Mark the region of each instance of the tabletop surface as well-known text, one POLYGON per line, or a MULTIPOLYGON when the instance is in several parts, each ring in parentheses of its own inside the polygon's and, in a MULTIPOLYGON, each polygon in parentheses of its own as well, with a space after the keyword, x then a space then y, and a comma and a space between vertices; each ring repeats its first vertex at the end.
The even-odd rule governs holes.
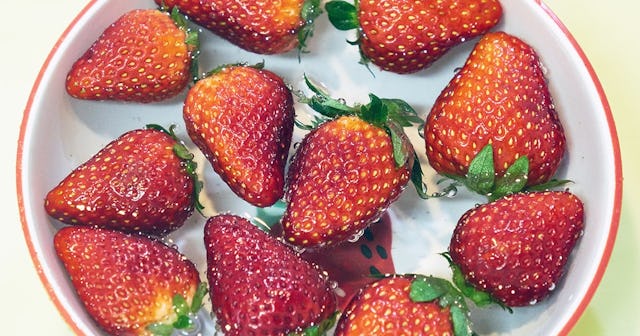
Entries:
MULTIPOLYGON (((637 96, 640 91, 640 69, 635 62, 640 48, 636 40, 640 33, 639 25, 633 23, 640 7, 636 1, 558 0, 544 1, 568 28, 586 54, 601 81, 609 101, 619 136, 623 160, 624 191, 622 212, 618 235, 608 268, 594 297, 570 335, 640 335, 640 321, 637 317, 636 303, 640 301, 640 291, 633 289, 640 281, 640 207, 632 206, 640 197, 637 172, 640 167, 640 160, 636 153, 640 145, 637 129, 640 125, 640 113, 636 112, 637 96)), ((48 297, 37 275, 25 244, 18 214, 15 187, 15 164, 16 142, 24 108, 30 91, 39 70, 58 37, 86 4, 87 0, 66 0, 61 7, 60 2, 45 0, 13 1, 5 10, 0 26, 5 43, 0 58, 2 93, 6 100, 4 129, 0 132, 8 157, 0 167, 3 190, 2 212, 5 216, 4 228, 10 233, 0 247, 0 289, 3 305, 4 333, 10 335, 71 335, 72 333, 48 297)))

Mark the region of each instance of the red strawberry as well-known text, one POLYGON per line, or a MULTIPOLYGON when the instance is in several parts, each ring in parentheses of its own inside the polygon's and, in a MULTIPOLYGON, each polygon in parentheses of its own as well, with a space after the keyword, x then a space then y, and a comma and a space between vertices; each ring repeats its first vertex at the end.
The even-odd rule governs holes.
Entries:
POLYGON ((272 205, 283 196, 285 167, 293 132, 295 114, 291 92, 280 77, 270 71, 247 66, 235 66, 231 65, 214 71, 209 76, 200 80, 190 89, 184 105, 183 114, 189 136, 202 151, 217 172, 236 194, 251 204, 262 207, 272 205))
POLYGON ((336 119, 323 122, 304 137, 295 154, 288 171, 285 199, 288 204, 281 222, 286 240, 295 245, 309 247, 341 243, 356 235, 378 219, 400 195, 414 172, 415 153, 411 144, 402 130, 402 126, 409 126, 415 119, 415 111, 405 102, 394 99, 381 99, 372 94, 370 104, 351 107, 338 100, 331 98, 307 81, 315 95, 311 98, 302 99, 320 113, 336 119))
POLYGON ((210 282, 210 295, 214 312, 222 329, 226 335, 284 335, 302 330, 306 328, 324 329, 332 325, 331 319, 336 307, 335 296, 326 278, 319 269, 304 260, 288 246, 258 228, 245 219, 232 215, 220 215, 210 218, 206 223, 204 237, 207 256, 207 275, 210 282))
POLYGON ((288 175, 286 197, 288 205, 282 220, 285 237, 290 243, 302 246, 310 246, 335 244, 346 240, 363 230, 372 223, 378 220, 391 203, 397 199, 410 179, 412 160, 407 160, 400 166, 396 165, 393 155, 391 139, 384 129, 373 125, 355 116, 344 116, 332 121, 326 122, 310 133, 303 139, 292 161, 288 175))
POLYGON ((378 0, 356 1, 356 6, 344 1, 330 1, 325 5, 330 20, 335 27, 342 30, 358 29, 358 43, 363 61, 370 61, 384 70, 402 74, 415 72, 428 67, 453 47, 467 40, 483 34, 495 26, 502 16, 502 8, 498 0, 468 0, 422 1, 404 0, 400 1, 378 0))
POLYGON ((491 144, 493 149, 494 172, 498 177, 503 176, 509 167, 524 156, 528 159, 528 174, 526 184, 530 186, 547 182, 555 173, 565 152, 565 136, 544 77, 544 71, 536 52, 520 39, 502 32, 488 34, 479 41, 464 66, 449 83, 439 96, 427 118, 425 128, 426 153, 432 167, 441 174, 463 176, 467 174, 472 161, 486 145, 491 144))
POLYGON ((458 287, 465 281, 478 290, 488 293, 496 300, 508 306, 526 306, 540 301, 547 297, 560 281, 570 254, 582 233, 584 224, 584 212, 582 202, 574 195, 568 192, 549 192, 516 193, 470 210, 461 217, 454 231, 450 244, 449 251, 454 273, 458 273, 458 287))
POLYGON ((172 7, 176 6, 195 22, 245 50, 260 54, 280 54, 291 50, 297 46, 302 51, 306 46, 306 40, 313 34, 313 21, 320 13, 319 0, 258 1, 254 0, 236 0, 232 1, 218 0, 155 0, 156 4, 172 7))
POLYGON ((86 162, 75 169, 47 194, 45 200, 45 209, 50 216, 65 223, 76 225, 96 226, 131 232, 142 232, 155 235, 162 235, 181 227, 193 211, 200 185, 195 174, 195 163, 190 160, 192 156, 173 134, 173 127, 169 132, 154 124, 145 129, 129 131, 110 143, 86 162))
POLYGON ((95 228, 70 226, 60 229, 54 237, 54 246, 68 273, 75 289, 90 316, 110 335, 163 335, 169 335, 172 329, 189 329, 194 327, 193 315, 197 313, 202 305, 202 300, 207 291, 205 285, 200 282, 199 274, 194 264, 176 250, 156 240, 139 235, 131 235, 117 231, 95 228))
POLYGON ((461 293, 456 290, 448 281, 434 277, 394 275, 382 278, 364 287, 351 301, 338 321, 335 336, 365 335, 472 335, 468 319, 468 310, 461 293))
POLYGON ((176 12, 170 14, 157 10, 149 9, 147 10, 134 10, 126 13, 108 27, 94 43, 73 65, 66 79, 67 92, 75 98, 94 100, 117 100, 147 103, 171 98, 181 92, 193 77, 191 67, 197 68, 194 58, 197 54, 198 34, 186 28, 185 18, 176 12))

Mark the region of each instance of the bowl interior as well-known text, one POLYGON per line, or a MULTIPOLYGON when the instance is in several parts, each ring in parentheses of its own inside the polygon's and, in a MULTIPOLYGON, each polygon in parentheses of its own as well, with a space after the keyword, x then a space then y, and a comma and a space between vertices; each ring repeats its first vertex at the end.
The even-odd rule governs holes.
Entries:
MULTIPOLYGON (((127 131, 151 123, 178 125, 177 134, 195 152, 206 187, 202 199, 207 215, 228 212, 255 217, 264 213, 233 196, 188 139, 181 119, 183 94, 171 101, 147 105, 80 101, 69 98, 64 89, 64 79, 72 64, 110 23, 129 9, 155 7, 151 1, 92 1, 76 19, 51 53, 36 84, 25 113, 20 140, 18 179, 20 206, 24 228, 32 256, 45 285, 62 314, 78 333, 92 335, 102 333, 84 311, 53 248, 53 235, 61 225, 47 216, 43 208, 44 195, 72 170, 112 140, 127 131)), ((472 311, 474 330, 481 334, 511 335, 556 334, 566 331, 575 323, 597 286, 611 251, 620 207, 620 158, 610 113, 600 87, 588 63, 557 19, 540 2, 528 0, 503 1, 504 19, 494 30, 503 30, 521 38, 536 49, 546 67, 550 89, 568 137, 568 153, 557 177, 574 180, 569 188, 585 202, 586 229, 568 264, 567 274, 550 299, 531 307, 516 309, 513 314, 494 308, 472 311)), ((303 75, 306 74, 336 96, 351 102, 366 102, 369 91, 386 98, 402 98, 411 104, 424 119, 438 94, 465 60, 476 40, 455 48, 428 70, 413 75, 401 76, 373 70, 375 77, 364 67, 358 64, 358 51, 344 41, 354 36, 332 29, 323 14, 317 22, 316 32, 309 46, 311 54, 304 54, 299 63, 295 52, 275 57, 246 53, 206 31, 202 35, 202 70, 211 69, 221 64, 238 62, 257 63, 264 60, 267 68, 279 74, 295 88, 304 89, 303 75)), ((452 229, 462 213, 483 200, 464 191, 450 199, 417 200, 411 186, 389 210, 393 231, 392 255, 398 272, 413 272, 450 277, 448 266, 438 253, 446 250, 452 229)), ((206 263, 202 239, 203 217, 194 215, 183 228, 167 237, 199 266, 204 280, 206 263)), ((431 191, 437 191, 437 177, 427 163, 423 141, 413 129, 409 134, 418 152, 431 191)), ((302 139, 303 131, 296 130, 294 142, 302 139)), ((303 115, 307 108, 297 105, 298 114, 303 115)))

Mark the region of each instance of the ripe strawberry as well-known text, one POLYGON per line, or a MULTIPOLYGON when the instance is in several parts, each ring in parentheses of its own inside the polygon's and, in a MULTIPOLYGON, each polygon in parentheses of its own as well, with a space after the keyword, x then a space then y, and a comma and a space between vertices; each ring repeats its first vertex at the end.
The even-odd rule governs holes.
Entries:
POLYGON ((478 153, 490 143, 493 149, 494 172, 499 178, 519 159, 526 156, 528 163, 527 186, 548 182, 555 173, 565 152, 565 135, 550 95, 539 58, 534 50, 522 40, 502 32, 488 33, 479 41, 463 67, 440 94, 427 118, 424 130, 427 156, 432 167, 443 175, 465 176, 471 163, 478 153))
POLYGON ((200 282, 198 271, 192 262, 182 255, 177 250, 158 241, 141 235, 132 235, 116 231, 88 227, 68 226, 58 231, 54 237, 54 246, 70 277, 72 284, 90 316, 110 335, 170 335, 173 329, 191 329, 194 325, 193 315, 197 313, 202 305, 202 300, 207 291, 206 285, 200 282))
POLYGON ((47 193, 44 206, 49 215, 62 222, 75 225, 97 226, 131 232, 142 232, 154 235, 162 235, 181 227, 193 211, 194 206, 200 206, 197 202, 200 184, 195 173, 195 163, 189 159, 193 157, 182 144, 177 141, 172 127, 169 132, 156 125, 149 125, 148 128, 129 131, 107 145, 87 161, 75 169, 55 187, 47 193))
POLYGON ((582 202, 574 195, 568 192, 549 191, 543 192, 519 193, 507 196, 496 201, 471 209, 461 217, 454 231, 449 248, 449 252, 456 283, 460 288, 466 282, 476 289, 487 293, 496 300, 508 306, 526 306, 540 301, 547 297, 560 281, 570 254, 582 233, 584 224, 584 212, 582 202))
POLYGON ((284 335, 310 328, 320 331, 331 327, 335 319, 336 298, 326 278, 319 269, 304 260, 289 247, 252 224, 246 219, 232 215, 218 215, 209 219, 206 223, 204 237, 207 256, 207 276, 210 283, 210 295, 214 312, 225 335, 284 335))
POLYGON ((75 98, 93 100, 116 100, 146 103, 158 101, 170 98, 181 92, 192 78, 192 68, 197 69, 195 58, 198 45, 198 33, 188 29, 184 17, 176 11, 170 14, 154 9, 128 11, 108 27, 86 52, 74 63, 66 79, 66 88, 68 93, 75 98))
POLYGON ((439 278, 421 276, 401 275, 395 275, 382 278, 365 286, 351 301, 338 321, 335 336, 362 335, 472 335, 468 318, 468 309, 461 293, 447 281, 439 278))
POLYGON ((238 0, 231 1, 217 0, 154 0, 157 4, 166 6, 170 8, 176 6, 195 22, 240 47, 251 52, 262 54, 280 54, 291 50, 297 46, 302 52, 306 46, 306 40, 313 34, 313 21, 321 12, 319 6, 320 0, 296 0, 274 1, 238 0))
MULTIPOLYGON (((295 245, 308 247, 336 244, 347 240, 378 220, 392 202, 398 198, 419 165, 412 146, 401 128, 417 120, 414 110, 403 101, 392 99, 381 99, 372 94, 370 104, 350 107, 320 91, 307 80, 315 96, 303 100, 319 112, 334 119, 323 122, 304 137, 295 154, 288 171, 285 199, 288 204, 281 222, 286 240, 295 245)), ((418 175, 421 182, 421 171, 418 175)))
POLYGON ((498 0, 468 0, 422 1, 404 0, 400 1, 378 0, 369 0, 365 1, 356 1, 356 6, 344 1, 330 1, 325 5, 332 25, 341 30, 358 29, 357 43, 364 62, 372 62, 384 70, 402 74, 415 72, 428 67, 453 47, 467 40, 485 33, 497 24, 502 15, 502 8, 498 0))
POLYGON ((249 66, 231 65, 215 70, 208 76, 198 81, 189 91, 184 105, 183 114, 189 136, 202 151, 216 171, 236 194, 251 204, 261 207, 271 206, 283 196, 285 167, 293 132, 295 114, 292 95, 282 79, 270 71, 249 66))

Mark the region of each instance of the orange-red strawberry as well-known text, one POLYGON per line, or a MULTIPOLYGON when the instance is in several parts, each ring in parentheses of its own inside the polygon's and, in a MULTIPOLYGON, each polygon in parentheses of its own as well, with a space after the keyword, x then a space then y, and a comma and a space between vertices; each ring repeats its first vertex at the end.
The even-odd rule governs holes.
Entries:
POLYGON ((488 33, 479 41, 463 67, 440 94, 427 118, 424 130, 427 156, 432 167, 438 172, 445 175, 466 176, 471 163, 481 150, 490 144, 493 150, 494 173, 499 177, 503 176, 509 167, 525 156, 528 162, 527 186, 536 185, 549 181, 555 173, 565 152, 565 135, 545 79, 543 67, 534 49, 518 38, 502 32, 488 33))
POLYGON ((358 43, 363 62, 372 62, 383 70, 399 73, 412 73, 428 67, 453 47, 467 40, 485 33, 497 24, 502 15, 502 8, 498 0, 448 0, 442 1, 428 0, 424 1, 404 0, 400 1, 380 0, 356 1, 356 6, 344 1, 330 1, 326 5, 329 18, 335 27, 342 30, 358 29, 358 43))
POLYGON ((196 322, 193 317, 201 308, 203 298, 207 291, 205 284, 200 282, 198 271, 193 263, 175 249, 159 241, 140 235, 132 235, 117 231, 88 227, 68 226, 58 231, 54 238, 54 246, 70 277, 72 284, 90 316, 110 335, 170 335, 173 329, 191 329, 196 322))
POLYGON ((156 125, 149 125, 148 128, 129 131, 107 145, 87 161, 76 168, 45 196, 45 209, 50 216, 62 222, 75 225, 96 226, 130 232, 142 232, 155 235, 162 235, 181 227, 193 211, 197 201, 200 185, 195 172, 195 163, 191 161, 192 155, 177 139, 173 133, 173 128, 168 131, 156 125))
POLYGON ((318 246, 335 244, 343 242, 356 235, 378 219, 401 194, 418 165, 412 145, 401 128, 416 120, 414 110, 403 101, 392 99, 381 99, 372 94, 370 104, 352 107, 329 97, 307 81, 315 95, 311 98, 302 99, 319 112, 333 119, 323 122, 304 137, 295 154, 288 171, 285 195, 287 206, 281 221, 285 238, 290 243, 301 246, 318 246))
POLYGON ((447 281, 439 278, 421 276, 399 275, 395 275, 382 278, 365 286, 351 301, 338 321, 335 336, 366 335, 472 335, 468 318, 468 310, 461 293, 447 281))
POLYGON ((584 211, 582 202, 573 194, 563 191, 517 193, 469 210, 460 219, 454 231, 449 248, 449 252, 455 279, 460 288, 465 282, 480 291, 488 293, 493 299, 507 306, 527 306, 545 299, 559 283, 572 250, 582 233, 584 225, 584 211))
POLYGON ((261 230, 246 219, 233 215, 218 215, 209 219, 206 224, 204 236, 207 258, 207 276, 210 283, 210 295, 213 309, 219 325, 226 335, 288 335, 305 330, 316 330, 312 335, 323 335, 322 331, 332 327, 335 320, 336 299, 328 279, 318 268, 304 260, 296 252, 276 238, 261 230))
POLYGON ((130 101, 146 103, 163 100, 173 97, 182 91, 193 78, 192 69, 197 67, 195 60, 197 54, 198 38, 197 33, 188 29, 184 17, 176 11, 170 14, 156 9, 141 9, 127 12, 110 25, 93 44, 73 65, 66 79, 66 88, 68 93, 75 98, 93 100, 113 100, 130 101))
POLYGON ((210 75, 200 80, 189 90, 183 109, 183 115, 188 133, 195 144, 200 148, 215 170, 236 194, 251 204, 262 207, 272 205, 283 196, 285 167, 293 132, 295 112, 293 106, 292 94, 280 77, 270 71, 250 66, 230 65, 213 71, 210 75))
POLYGON ((278 54, 287 52, 297 47, 302 51, 306 46, 306 40, 313 34, 313 21, 320 13, 319 0, 280 0, 268 1, 246 0, 155 0, 156 4, 172 7, 177 6, 181 11, 189 16, 193 21, 242 48, 249 51, 260 54, 278 54))

